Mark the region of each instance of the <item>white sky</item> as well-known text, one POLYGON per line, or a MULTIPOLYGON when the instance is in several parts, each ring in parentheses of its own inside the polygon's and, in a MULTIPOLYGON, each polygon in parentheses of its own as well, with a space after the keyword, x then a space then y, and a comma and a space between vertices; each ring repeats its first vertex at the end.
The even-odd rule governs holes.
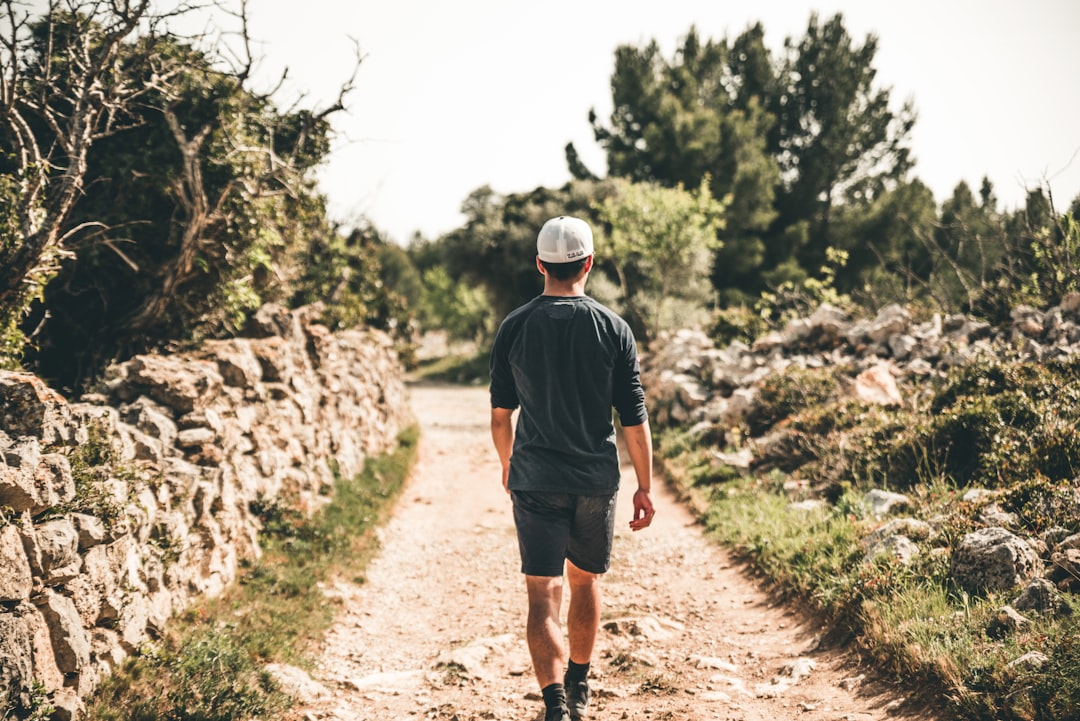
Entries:
POLYGON ((879 35, 878 82, 893 89, 894 109, 911 97, 919 114, 912 138, 917 174, 943 202, 962 179, 976 190, 984 174, 992 180, 1001 203, 1010 210, 1022 204, 1026 188, 1048 179, 1062 211, 1080 191, 1080 7, 1078 0, 620 0, 357 0, 250 0, 251 31, 260 44, 264 77, 276 76, 287 64, 291 81, 280 98, 287 103, 302 91, 310 102, 328 103, 351 71, 355 38, 364 57, 348 112, 334 116, 339 140, 321 179, 335 218, 348 224, 363 216, 400 243, 418 230, 431 239, 462 224, 459 208, 469 191, 488 183, 500 194, 559 186, 569 180, 563 148, 571 140, 594 173, 606 174, 603 153, 595 142, 586 116, 592 106, 606 123, 611 108, 610 83, 616 46, 657 40, 668 57, 692 24, 707 38, 734 37, 755 21, 763 22, 766 44, 776 52, 786 37, 802 37, 812 10, 824 20, 841 11, 848 31, 860 44, 870 31, 879 35))

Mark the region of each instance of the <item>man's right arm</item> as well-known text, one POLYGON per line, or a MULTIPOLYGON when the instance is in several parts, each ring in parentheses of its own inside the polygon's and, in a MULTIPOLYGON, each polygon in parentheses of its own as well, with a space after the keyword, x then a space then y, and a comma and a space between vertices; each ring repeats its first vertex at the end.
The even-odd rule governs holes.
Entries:
POLYGON ((502 481, 504 489, 508 490, 508 477, 513 444, 513 426, 512 421, 513 409, 491 407, 491 429, 492 439, 502 467, 502 481))

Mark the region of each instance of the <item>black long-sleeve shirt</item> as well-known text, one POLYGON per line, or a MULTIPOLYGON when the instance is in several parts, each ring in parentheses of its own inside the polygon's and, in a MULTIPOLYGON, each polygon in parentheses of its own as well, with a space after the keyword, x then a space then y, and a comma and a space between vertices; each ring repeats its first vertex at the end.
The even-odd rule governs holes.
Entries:
POLYGON ((499 327, 490 355, 491 407, 521 410, 516 427, 508 481, 509 490, 548 491, 592 495, 610 494, 618 489, 619 471, 612 412, 614 407, 623 426, 639 425, 647 419, 635 341, 624 319, 588 296, 562 297, 541 295, 510 313, 499 327))

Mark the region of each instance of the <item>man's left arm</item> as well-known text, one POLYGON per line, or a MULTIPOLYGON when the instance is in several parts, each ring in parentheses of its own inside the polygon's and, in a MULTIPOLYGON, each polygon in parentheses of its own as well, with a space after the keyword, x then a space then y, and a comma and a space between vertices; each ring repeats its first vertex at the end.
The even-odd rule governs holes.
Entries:
POLYGON ((633 497, 634 514, 629 525, 634 532, 650 526, 655 512, 651 496, 652 474, 652 452, 650 424, 646 420, 640 424, 623 427, 623 434, 629 456, 635 471, 638 487, 633 497))

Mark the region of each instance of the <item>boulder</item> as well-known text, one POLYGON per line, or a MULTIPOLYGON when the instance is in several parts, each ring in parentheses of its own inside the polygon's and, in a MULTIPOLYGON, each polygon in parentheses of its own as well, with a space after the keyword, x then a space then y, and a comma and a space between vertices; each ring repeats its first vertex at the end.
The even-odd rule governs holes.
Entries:
POLYGON ((1051 568, 1049 578, 1064 588, 1072 590, 1080 590, 1080 548, 1070 548, 1063 550, 1058 550, 1052 553, 1050 558, 1051 568))
POLYGON ((1019 631, 1023 631, 1031 627, 1032 622, 1008 604, 999 610, 995 616, 991 618, 986 627, 987 635, 993 638, 1000 639, 1019 631))
POLYGON ((1043 574, 1043 562, 1027 542, 1004 528, 994 527, 975 531, 964 536, 953 552, 950 563, 950 572, 954 581, 967 592, 978 595, 990 591, 1002 591, 1009 590, 1043 574))
POLYGON ((915 518, 907 517, 892 519, 870 533, 863 540, 864 545, 870 546, 890 536, 901 535, 911 539, 924 540, 934 536, 934 530, 930 523, 915 518))
POLYGON ((1048 656, 1038 651, 1030 651, 1008 663, 1009 668, 1025 671, 1036 671, 1046 664, 1050 660, 1048 656))
POLYGON ((886 406, 902 405, 903 399, 896 384, 891 365, 886 363, 878 363, 863 371, 856 377, 853 389, 856 398, 870 404, 886 406))
POLYGON ((104 522, 96 516, 80 513, 71 514, 71 520, 75 527, 78 537, 78 549, 85 550, 105 542, 107 538, 107 533, 104 522))
POLYGON ((5 434, 0 437, 0 506, 6 506, 16 512, 29 511, 42 506, 45 501, 36 478, 37 468, 41 459, 40 443, 36 437, 24 436, 14 440, 5 434))
POLYGON ((873 488, 862 498, 862 506, 872 515, 879 518, 888 515, 897 509, 909 507, 912 501, 905 495, 873 488))
POLYGON ((110 380, 110 387, 123 401, 133 401, 140 395, 145 395, 155 402, 179 414, 188 413, 209 403, 223 385, 223 380, 214 365, 205 361, 197 361, 167 356, 141 355, 121 365, 123 376, 110 380))
POLYGON ((79 535, 70 519, 62 518, 43 523, 34 527, 33 533, 38 551, 44 583, 52 585, 63 583, 73 578, 80 572, 81 560, 78 553, 79 543, 79 535))
POLYGON ((1071 613, 1071 607, 1066 603, 1055 585, 1045 578, 1033 578, 1019 595, 1015 597, 1010 605, 1018 611, 1033 611, 1039 613, 1044 613, 1048 612, 1063 615, 1071 613))
POLYGON ((199 355, 203 359, 216 363, 218 371, 226 385, 243 389, 254 388, 262 379, 262 366, 252 350, 251 344, 237 339, 231 340, 212 340, 205 343, 199 355))
POLYGON ((146 397, 140 397, 133 403, 122 409, 123 420, 134 427, 139 431, 159 441, 164 446, 172 445, 175 441, 177 433, 177 424, 170 415, 168 409, 161 406, 146 397))
POLYGON ((896 304, 891 304, 882 308, 866 330, 864 335, 874 342, 887 342, 890 337, 906 332, 910 324, 911 318, 910 312, 905 308, 896 304))
POLYGON ((871 562, 880 556, 885 555, 892 557, 904 566, 909 565, 920 553, 919 546, 905 536, 898 534, 894 534, 885 537, 872 544, 864 557, 864 562, 871 562))

